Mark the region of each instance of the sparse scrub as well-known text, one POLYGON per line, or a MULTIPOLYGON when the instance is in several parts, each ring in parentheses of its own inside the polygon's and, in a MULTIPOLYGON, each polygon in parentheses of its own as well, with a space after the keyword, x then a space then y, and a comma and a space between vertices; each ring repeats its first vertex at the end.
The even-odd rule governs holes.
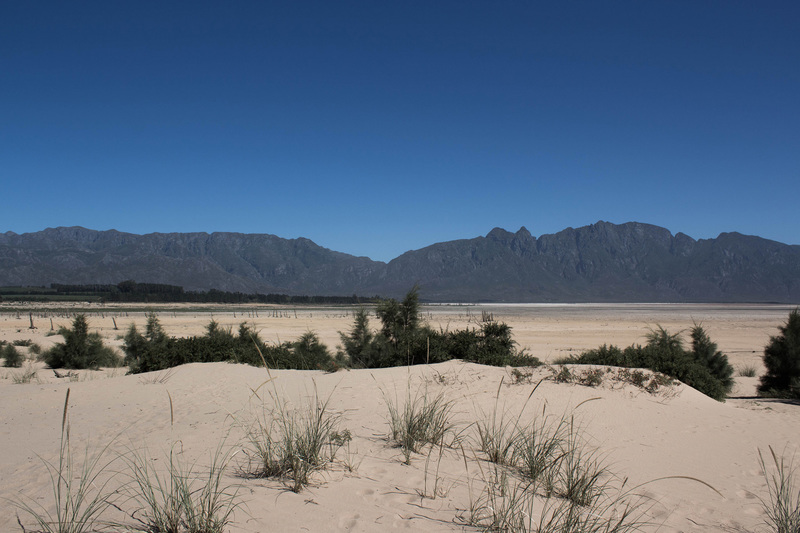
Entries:
POLYGON ((765 347, 763 360, 767 370, 765 374, 761 376, 758 390, 760 395, 800 399, 800 309, 794 309, 790 313, 786 324, 779 327, 780 335, 771 337, 769 344, 765 347))
POLYGON ((186 338, 169 337, 163 330, 155 314, 149 313, 145 334, 139 333, 135 325, 131 325, 124 339, 125 364, 130 367, 129 373, 137 373, 161 370, 192 362, 217 362, 226 361, 261 366, 265 364, 271 368, 284 368, 329 371, 335 367, 327 348, 313 332, 306 333, 293 343, 288 342, 274 346, 267 346, 252 328, 245 323, 240 324, 238 335, 234 335, 229 328, 225 328, 213 320, 207 325, 205 335, 186 338))
POLYGON ((21 369, 12 373, 12 382, 15 384, 27 384, 36 378, 37 374, 37 369, 34 365, 29 362, 24 365, 21 369))
POLYGON ((573 376, 570 370, 567 366, 562 365, 558 371, 554 373, 553 378, 554 382, 559 383, 569 383, 573 380, 573 376))
POLYGON ((118 356, 109 348, 103 345, 102 339, 98 333, 89 333, 87 320, 85 315, 76 315, 71 329, 63 327, 58 331, 64 338, 64 343, 58 343, 49 350, 42 354, 44 361, 52 368, 82 369, 86 368, 97 369, 101 367, 118 366, 120 362, 118 356))
POLYGON ((276 407, 264 410, 254 423, 248 427, 246 435, 251 462, 247 467, 244 474, 257 477, 274 477, 290 481, 290 489, 298 493, 310 482, 310 477, 314 472, 325 468, 334 461, 340 448, 350 442, 351 436, 349 430, 339 430, 340 416, 331 412, 328 405, 329 399, 321 402, 315 390, 314 398, 309 404, 296 409, 280 401, 275 396, 276 407))

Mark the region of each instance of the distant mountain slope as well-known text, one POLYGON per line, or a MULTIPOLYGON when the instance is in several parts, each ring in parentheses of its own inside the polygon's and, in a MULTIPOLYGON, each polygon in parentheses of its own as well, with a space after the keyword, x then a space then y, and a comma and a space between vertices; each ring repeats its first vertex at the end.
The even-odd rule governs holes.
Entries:
POLYGON ((641 223, 614 224, 599 222, 592 225, 535 238, 523 227, 515 234, 496 228, 485 237, 447 242, 408 252, 387 264, 386 286, 396 290, 417 280, 425 287, 425 296, 435 300, 550 301, 574 301, 619 302, 638 301, 661 302, 687 301, 742 302, 755 301, 800 302, 800 246, 791 246, 764 239, 727 232, 714 239, 696 241, 685 234, 672 235, 667 229, 641 223))
POLYGON ((265 234, 213 233, 186 233, 135 235, 113 231, 95 231, 77 227, 49 229, 29 234, 0 233, 0 285, 47 285, 51 283, 116 283, 125 279, 179 285, 189 290, 215 289, 246 292, 341 295, 400 295, 419 282, 424 299, 437 301, 600 302, 646 301, 653 302, 800 302, 800 248, 738 233, 724 233, 715 239, 699 240, 652 225, 637 223, 618 224, 600 223, 534 238, 524 227, 515 233, 496 228, 483 237, 439 243, 403 254, 386 264, 325 249, 306 239, 287 239, 265 234))
POLYGON ((302 294, 353 294, 374 271, 386 266, 382 263, 325 249, 306 239, 285 239, 265 234, 215 233, 181 233, 136 235, 114 231, 95 231, 77 227, 61 228, 21 235, 9 233, 0 236, 0 285, 38 285, 54 283, 116 283, 130 278, 137 281, 179 285, 189 290, 203 290, 212 288, 229 291, 302 294))

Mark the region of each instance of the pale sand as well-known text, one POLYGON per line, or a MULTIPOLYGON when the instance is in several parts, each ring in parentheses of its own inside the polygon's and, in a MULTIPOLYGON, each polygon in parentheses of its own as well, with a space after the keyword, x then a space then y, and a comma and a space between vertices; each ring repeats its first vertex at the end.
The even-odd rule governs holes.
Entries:
MULTIPOLYGON (((388 443, 384 394, 403 398, 408 388, 428 387, 430 395, 442 391, 455 402, 456 422, 471 436, 478 411, 490 412, 502 378, 501 403, 513 414, 522 408, 533 384, 510 385, 510 371, 453 361, 442 365, 336 372, 272 371, 273 382, 259 389, 267 378, 266 370, 223 363, 177 367, 164 383, 153 383, 152 375, 125 376, 121 370, 83 371, 74 382, 56 378, 50 370, 40 369, 31 384, 12 384, 13 369, 0 369, 0 404, 3 410, 0 446, 0 498, 30 497, 46 506, 51 499, 50 479, 38 456, 52 461, 57 455, 65 390, 71 389, 69 415, 73 444, 78 451, 111 443, 115 452, 144 445, 163 462, 164 453, 174 446, 186 460, 205 460, 229 432, 228 446, 241 445, 241 429, 233 422, 249 419, 257 402, 252 390, 270 402, 269 390, 294 404, 308 398, 315 385, 354 436, 351 446, 354 474, 339 466, 315 476, 313 485, 297 495, 277 481, 229 476, 228 481, 239 484, 246 509, 237 513, 230 531, 376 531, 395 530, 452 531, 471 530, 457 522, 478 490, 482 466, 466 444, 467 464, 459 451, 446 451, 438 467, 439 486, 445 494, 435 499, 421 498, 418 493, 433 490, 439 454, 426 467, 426 455, 415 455, 407 467, 399 450, 388 443), (174 425, 170 425, 169 395, 173 399, 174 425)), ((736 398, 720 404, 682 385, 655 396, 629 385, 608 383, 596 388, 543 381, 525 410, 532 416, 546 404, 549 414, 573 413, 590 442, 604 454, 613 471, 634 486, 665 476, 694 476, 715 487, 723 496, 696 482, 676 479, 649 483, 636 491, 652 499, 649 517, 662 525, 659 531, 757 531, 763 519, 759 498, 766 496, 766 486, 758 464, 758 449, 794 453, 800 440, 800 405, 753 399, 757 378, 737 378, 736 398)), ((422 312, 432 326, 453 329, 476 325, 483 308, 512 326, 515 339, 529 353, 546 361, 605 343, 623 346, 644 340, 647 328, 659 324, 671 331, 685 330, 700 321, 735 367, 754 364, 760 371, 763 347, 785 321, 791 306, 619 305, 575 306, 425 306, 422 312)), ((346 331, 353 320, 349 308, 296 308, 261 308, 235 309, 215 307, 213 319, 236 330, 240 321, 255 323, 265 341, 287 341, 313 329, 331 349, 338 344, 338 331, 346 331)), ((47 310, 33 310, 36 329, 30 331, 28 314, 13 315, 0 306, 0 340, 30 339, 46 348, 61 338, 46 335, 51 327, 47 310)), ((144 327, 144 309, 126 314, 107 306, 94 308, 89 316, 91 330, 97 330, 115 347, 131 322, 144 327)), ((173 310, 157 309, 161 321, 169 335, 200 335, 211 317, 209 309, 196 311, 180 305, 173 310)), ((0 505, 0 531, 17 531, 15 512, 5 500, 0 505)), ((54 325, 70 325, 69 316, 55 316, 54 325)))

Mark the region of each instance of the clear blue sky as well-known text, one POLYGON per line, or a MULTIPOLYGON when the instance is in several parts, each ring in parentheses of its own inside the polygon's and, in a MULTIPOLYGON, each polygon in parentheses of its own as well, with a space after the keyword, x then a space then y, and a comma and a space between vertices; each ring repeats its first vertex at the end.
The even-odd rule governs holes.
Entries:
POLYGON ((603 220, 648 222, 704 239, 730 230, 800 245, 800 1, 476 2, 472 1, 326 2, 3 2, 0 11, 0 231, 29 232, 70 225, 133 232, 233 231, 308 238, 331 249, 382 260, 440 241, 484 235, 496 225, 515 232, 523 224, 536 236, 603 220))

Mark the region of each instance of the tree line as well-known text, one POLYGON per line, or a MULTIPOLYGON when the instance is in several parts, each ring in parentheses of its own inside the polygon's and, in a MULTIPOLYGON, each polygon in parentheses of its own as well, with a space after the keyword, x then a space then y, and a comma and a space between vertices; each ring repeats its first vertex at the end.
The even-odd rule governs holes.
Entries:
POLYGON ((116 284, 51 284, 49 288, 41 287, 5 287, 0 290, 0 300, 19 301, 32 300, 93 298, 103 302, 138 303, 204 303, 249 304, 257 303, 270 304, 368 304, 375 303, 380 299, 378 296, 366 297, 356 295, 348 296, 302 295, 248 293, 224 291, 213 289, 206 291, 187 291, 182 286, 154 283, 139 283, 133 280, 126 280, 116 284))

